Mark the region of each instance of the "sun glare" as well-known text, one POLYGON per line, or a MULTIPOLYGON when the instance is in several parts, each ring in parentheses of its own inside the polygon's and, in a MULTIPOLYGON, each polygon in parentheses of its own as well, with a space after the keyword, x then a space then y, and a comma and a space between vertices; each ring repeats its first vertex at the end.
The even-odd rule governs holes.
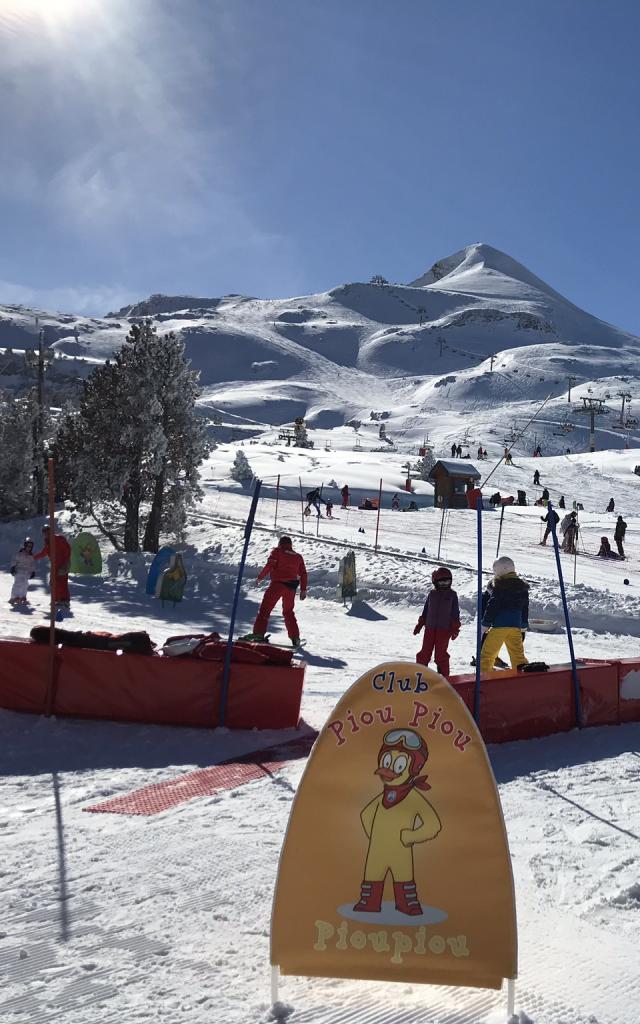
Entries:
POLYGON ((52 27, 73 17, 86 14, 87 10, 93 6, 92 0, 0 0, 0 19, 9 21, 16 25, 20 23, 32 23, 34 19, 39 19, 52 27))

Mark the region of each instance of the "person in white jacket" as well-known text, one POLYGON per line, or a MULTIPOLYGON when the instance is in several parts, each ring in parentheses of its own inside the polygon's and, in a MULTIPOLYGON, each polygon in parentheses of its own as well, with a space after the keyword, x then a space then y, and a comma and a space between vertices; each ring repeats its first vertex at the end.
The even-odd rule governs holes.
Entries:
POLYGON ((35 575, 35 559, 33 553, 34 542, 30 537, 26 537, 21 548, 14 558, 11 565, 11 573, 15 576, 11 592, 10 601, 12 605, 27 603, 27 595, 29 579, 35 575))

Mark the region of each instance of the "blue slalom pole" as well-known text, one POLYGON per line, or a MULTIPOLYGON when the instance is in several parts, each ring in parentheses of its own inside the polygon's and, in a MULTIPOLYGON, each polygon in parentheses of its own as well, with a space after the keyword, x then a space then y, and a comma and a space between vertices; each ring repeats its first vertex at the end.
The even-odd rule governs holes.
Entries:
POLYGON ((235 623, 247 553, 256 512, 261 486, 261 481, 256 478, 251 505, 244 532, 244 546, 240 562, 231 614, 229 631, 224 663, 219 710, 219 725, 224 727, 225 721, 229 684, 229 680, 235 623))
POLYGON ((574 689, 576 714, 576 723, 579 729, 583 727, 583 721, 580 688, 572 636, 570 619, 563 578, 555 521, 553 517, 553 506, 548 502, 547 509, 549 517, 548 522, 551 529, 563 608, 569 648, 574 689))
POLYGON ((482 596, 483 590, 482 571, 482 497, 480 495, 477 506, 477 625, 476 648, 476 676, 474 698, 474 720, 479 726, 480 712, 480 697, 481 671, 480 667, 482 635, 482 596))

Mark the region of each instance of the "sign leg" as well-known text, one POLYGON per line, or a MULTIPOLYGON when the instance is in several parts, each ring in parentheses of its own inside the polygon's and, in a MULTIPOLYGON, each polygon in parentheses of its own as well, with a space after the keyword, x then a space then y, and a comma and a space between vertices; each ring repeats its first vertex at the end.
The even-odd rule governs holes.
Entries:
POLYGON ((272 1005, 278 1002, 279 986, 279 970, 278 965, 271 965, 271 999, 272 1005))
MULTIPOLYGON (((507 1008, 508 1022, 515 1014, 515 979, 507 979, 507 1008)), ((273 969, 277 972, 277 968, 273 969)))

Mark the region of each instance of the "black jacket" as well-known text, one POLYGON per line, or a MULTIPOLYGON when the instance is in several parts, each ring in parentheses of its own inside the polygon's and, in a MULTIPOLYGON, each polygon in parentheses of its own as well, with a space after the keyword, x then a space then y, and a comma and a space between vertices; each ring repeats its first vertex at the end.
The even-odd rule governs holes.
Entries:
POLYGON ((482 598, 482 624, 486 626, 503 627, 528 628, 529 596, 529 589, 528 584, 514 573, 496 578, 490 582, 482 598))

